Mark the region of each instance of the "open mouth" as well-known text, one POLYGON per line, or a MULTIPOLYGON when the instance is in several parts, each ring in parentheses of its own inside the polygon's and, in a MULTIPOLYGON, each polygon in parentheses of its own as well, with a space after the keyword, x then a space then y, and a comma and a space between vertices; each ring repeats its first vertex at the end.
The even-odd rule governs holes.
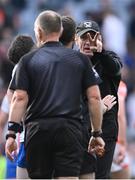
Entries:
POLYGON ((90 50, 90 48, 88 47, 84 47, 84 50, 90 50))
POLYGON ((84 51, 88 51, 91 52, 91 51, 90 47, 84 47, 84 51))

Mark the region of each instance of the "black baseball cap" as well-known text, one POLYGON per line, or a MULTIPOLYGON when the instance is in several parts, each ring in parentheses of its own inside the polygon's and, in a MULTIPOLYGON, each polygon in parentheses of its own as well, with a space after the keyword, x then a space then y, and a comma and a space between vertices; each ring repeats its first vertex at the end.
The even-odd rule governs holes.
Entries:
POLYGON ((76 34, 79 36, 81 36, 87 32, 91 31, 98 32, 100 31, 100 29, 98 25, 95 21, 93 21, 89 20, 91 21, 86 21, 82 22, 79 24, 78 25, 76 29, 76 34))

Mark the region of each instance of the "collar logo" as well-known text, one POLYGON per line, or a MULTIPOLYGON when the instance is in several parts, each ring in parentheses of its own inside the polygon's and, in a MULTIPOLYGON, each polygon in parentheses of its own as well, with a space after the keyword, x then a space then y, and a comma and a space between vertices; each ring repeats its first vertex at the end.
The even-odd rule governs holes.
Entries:
POLYGON ((92 24, 91 22, 84 22, 84 26, 87 28, 91 28, 92 24))

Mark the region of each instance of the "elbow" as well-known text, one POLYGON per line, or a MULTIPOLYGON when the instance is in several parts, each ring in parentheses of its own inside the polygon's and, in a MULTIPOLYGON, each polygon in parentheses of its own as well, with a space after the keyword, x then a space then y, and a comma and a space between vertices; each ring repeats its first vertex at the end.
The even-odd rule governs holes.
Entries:
POLYGON ((26 91, 18 90, 16 92, 15 90, 12 101, 20 102, 24 102, 26 105, 28 102, 28 95, 26 91))
POLYGON ((91 96, 90 99, 90 101, 101 101, 101 99, 100 95, 94 95, 96 96, 91 96))

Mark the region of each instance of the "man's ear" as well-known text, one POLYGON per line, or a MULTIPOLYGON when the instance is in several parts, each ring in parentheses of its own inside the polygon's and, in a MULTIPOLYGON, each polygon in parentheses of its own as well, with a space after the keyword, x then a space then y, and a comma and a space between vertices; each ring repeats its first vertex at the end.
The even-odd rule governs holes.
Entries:
POLYGON ((75 41, 75 34, 72 38, 72 41, 76 42, 75 41))
POLYGON ((75 44, 78 45, 79 38, 76 34, 75 37, 75 44))
POLYGON ((42 29, 38 28, 38 37, 40 42, 42 42, 42 37, 43 37, 42 33, 42 29))
POLYGON ((61 26, 60 34, 60 38, 63 32, 63 26, 61 26))

